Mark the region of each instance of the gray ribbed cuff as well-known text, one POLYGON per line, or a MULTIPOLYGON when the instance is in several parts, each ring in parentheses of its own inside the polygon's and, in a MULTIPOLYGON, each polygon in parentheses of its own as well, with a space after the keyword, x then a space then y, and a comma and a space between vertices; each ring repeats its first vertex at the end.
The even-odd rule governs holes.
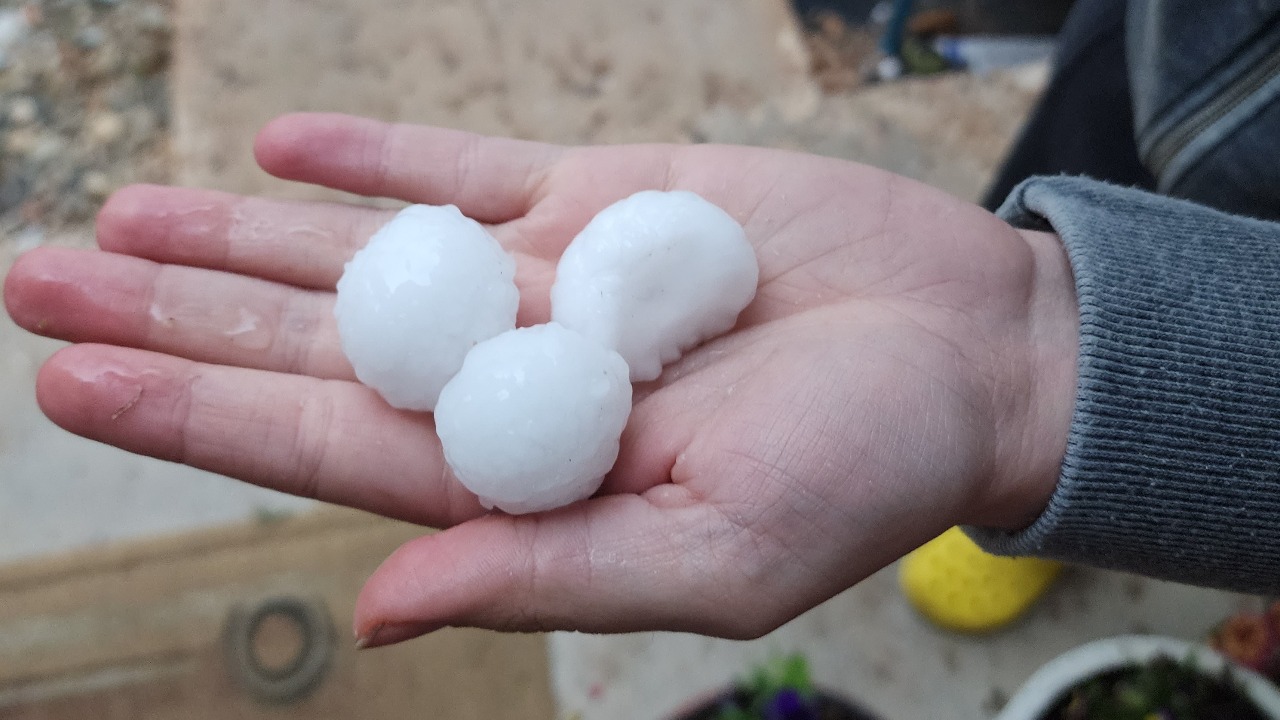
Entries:
POLYGON ((1280 225, 1228 215, 1194 204, 1080 178, 1032 178, 1016 188, 999 213, 1015 226, 1058 232, 1068 250, 1079 298, 1081 326, 1078 392, 1062 474, 1047 510, 1028 529, 1015 533, 968 527, 969 533, 989 551, 1012 555, 1034 555, 1129 571, 1172 580, 1258 593, 1280 592, 1280 225))

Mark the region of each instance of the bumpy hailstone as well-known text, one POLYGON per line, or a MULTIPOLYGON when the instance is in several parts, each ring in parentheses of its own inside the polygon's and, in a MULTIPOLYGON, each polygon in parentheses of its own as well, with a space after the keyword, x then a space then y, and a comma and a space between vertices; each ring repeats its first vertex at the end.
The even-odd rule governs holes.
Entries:
POLYGON ((432 410, 443 387, 462 365, 466 353, 479 342, 514 328, 519 294, 514 282, 515 262, 480 224, 462 215, 456 207, 416 205, 406 208, 372 237, 367 246, 355 254, 338 283, 335 311, 342 347, 359 380, 379 392, 390 405, 398 408, 421 411, 432 410))
POLYGON ((632 380, 641 381, 657 378, 663 365, 676 360, 686 349, 731 329, 738 315, 755 296, 759 270, 755 256, 742 227, 721 209, 691 192, 641 191, 604 209, 574 238, 561 257, 552 291, 552 319, 620 353, 630 367, 632 380))
POLYGON ((618 354, 556 323, 512 330, 476 346, 467 356, 461 371, 444 387, 435 411, 436 428, 448 463, 458 480, 481 499, 482 504, 514 514, 538 512, 566 505, 593 495, 616 460, 620 439, 632 405, 627 365, 618 354))

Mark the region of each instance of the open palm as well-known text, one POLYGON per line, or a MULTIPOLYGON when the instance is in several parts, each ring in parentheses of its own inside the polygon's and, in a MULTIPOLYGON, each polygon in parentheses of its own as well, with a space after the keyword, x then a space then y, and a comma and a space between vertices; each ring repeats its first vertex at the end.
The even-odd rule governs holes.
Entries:
POLYGON ((99 252, 44 248, 20 258, 6 282, 5 301, 16 322, 35 332, 78 342, 51 358, 37 380, 39 402, 55 423, 87 437, 293 493, 447 529, 410 542, 393 554, 368 582, 357 605, 356 632, 368 645, 394 642, 448 624, 515 630, 569 628, 596 632, 671 628, 740 638, 762 634, 860 580, 956 522, 1016 527, 1031 520, 1051 492, 1069 420, 1076 339, 1065 259, 1053 238, 1017 231, 978 208, 899 177, 856 164, 776 151, 710 146, 561 147, 327 115, 298 115, 279 119, 260 135, 256 150, 263 168, 282 177, 411 202, 452 203, 485 224, 517 258, 521 326, 547 321, 556 260, 567 243, 602 207, 641 189, 690 189, 722 207, 743 224, 761 265, 760 291, 733 331, 671 365, 657 381, 639 386, 617 465, 597 497, 558 511, 520 518, 486 512, 448 473, 430 415, 396 411, 356 381, 340 349, 331 310, 342 265, 392 212, 337 204, 288 203, 188 189, 137 187, 118 192, 98 219, 99 252))

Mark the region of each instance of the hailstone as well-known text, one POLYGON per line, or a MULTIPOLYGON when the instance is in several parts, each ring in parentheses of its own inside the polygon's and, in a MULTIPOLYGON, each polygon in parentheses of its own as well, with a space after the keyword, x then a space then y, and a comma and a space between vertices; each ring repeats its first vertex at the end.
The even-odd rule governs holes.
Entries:
POLYGON ((346 266, 338 285, 334 311, 343 350, 360 381, 376 390, 390 405, 403 409, 424 411, 433 409, 442 388, 462 365, 467 352, 478 343, 515 327, 519 294, 514 282, 515 262, 480 224, 462 215, 457 207, 416 205, 404 209, 379 230, 346 266))
POLYGON ((436 429, 447 461, 459 481, 479 497, 484 505, 515 514, 550 510, 591 496, 616 461, 620 438, 632 406, 627 364, 619 355, 573 331, 553 323, 512 330, 477 345, 467 356, 460 372, 444 387, 435 410, 436 429))
POLYGON ((663 365, 677 359, 685 350, 732 328, 738 315, 755 296, 759 271, 755 255, 742 227, 726 212, 690 191, 641 191, 610 206, 597 214, 566 248, 559 262, 551 292, 552 319, 621 354, 628 364, 632 381, 651 380, 659 376, 663 365))

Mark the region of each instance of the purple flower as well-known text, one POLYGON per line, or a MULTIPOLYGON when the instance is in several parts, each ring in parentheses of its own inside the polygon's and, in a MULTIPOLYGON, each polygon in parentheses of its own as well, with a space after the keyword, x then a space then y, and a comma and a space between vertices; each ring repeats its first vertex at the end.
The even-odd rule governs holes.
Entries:
POLYGON ((817 712, 797 691, 785 689, 777 692, 764 707, 764 720, 817 720, 817 712))

